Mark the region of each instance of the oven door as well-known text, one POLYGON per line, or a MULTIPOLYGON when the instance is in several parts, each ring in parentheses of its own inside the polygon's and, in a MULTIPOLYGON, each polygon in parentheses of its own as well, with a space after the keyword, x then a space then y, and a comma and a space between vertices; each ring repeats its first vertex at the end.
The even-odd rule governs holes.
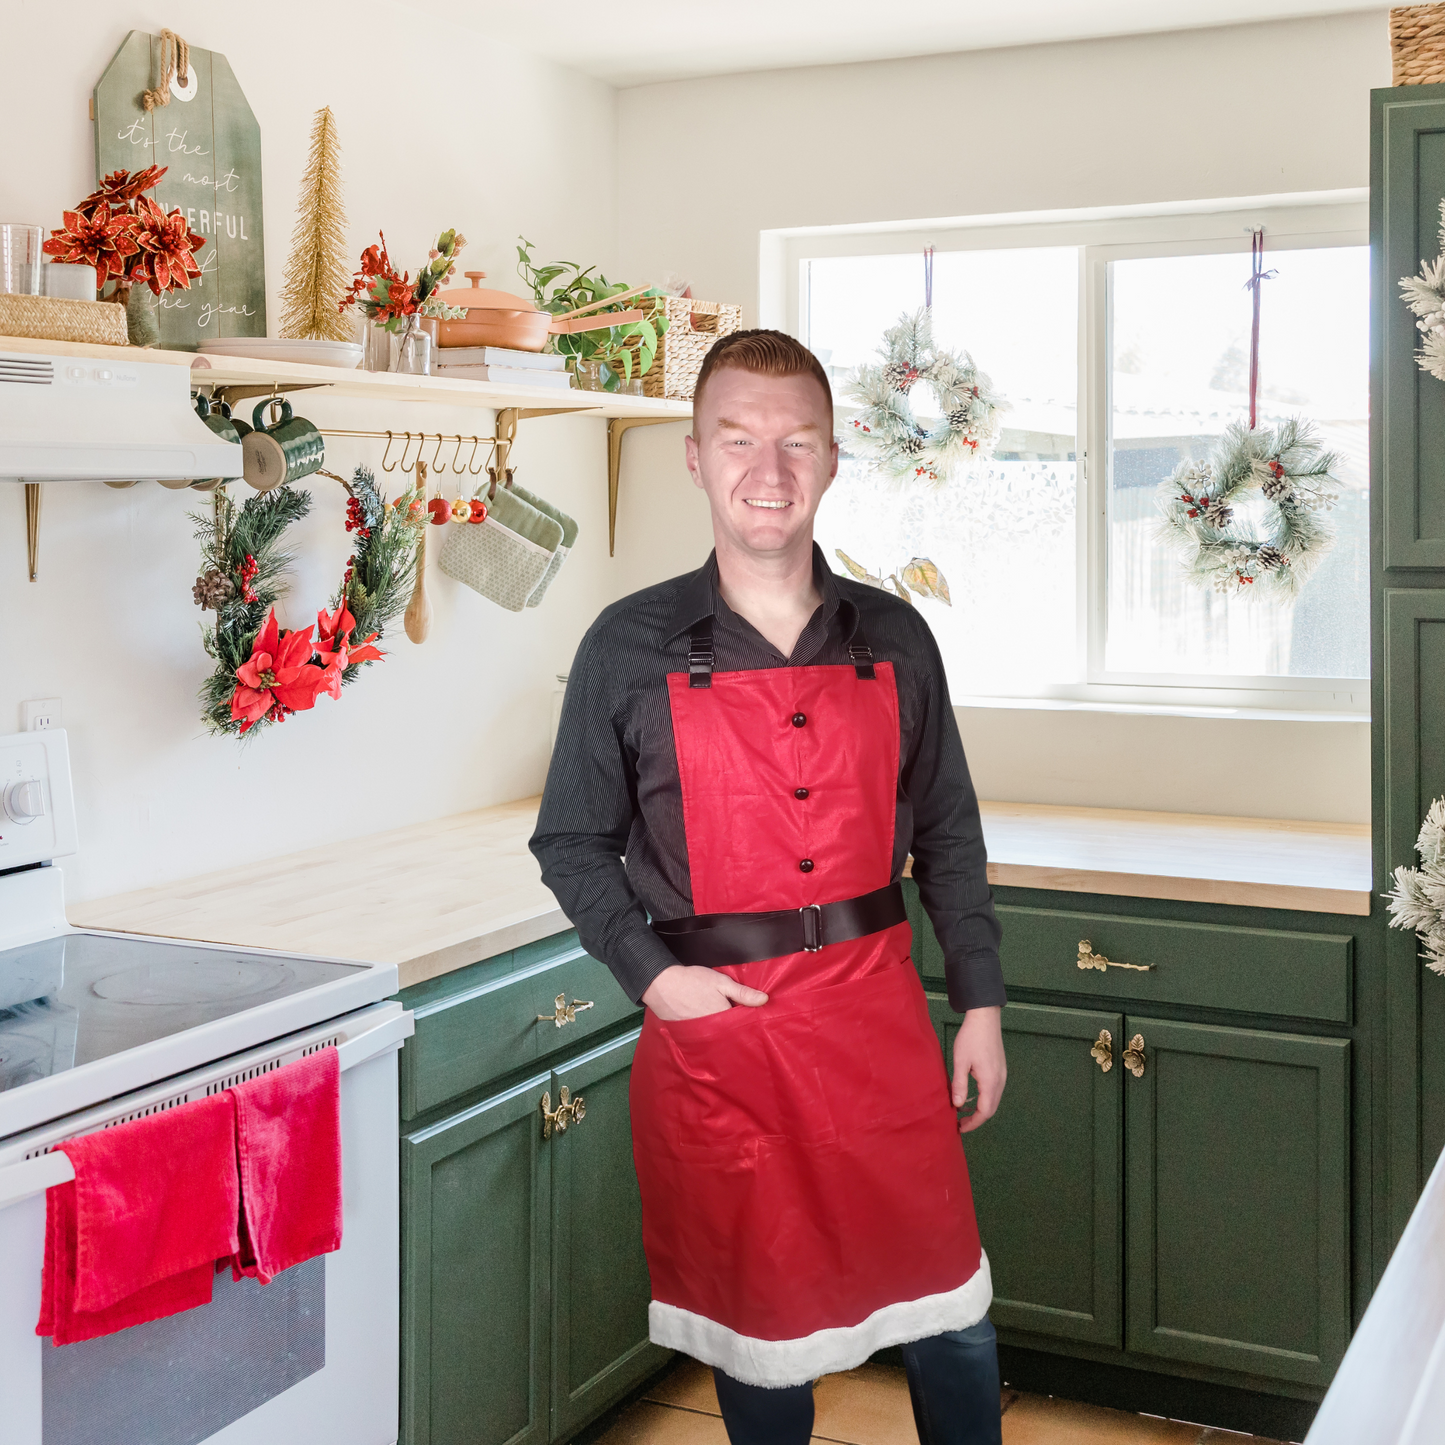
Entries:
POLYGON ((392 1445, 398 1434, 399 1221, 397 1051, 411 1030, 411 1015, 391 1001, 364 1009, 0 1143, 0 1407, 5 1445, 201 1445, 282 1445, 290 1441, 322 1440, 340 1445, 392 1445), (339 1251, 293 1267, 266 1286, 218 1274, 212 1304, 105 1337, 58 1348, 34 1334, 39 1310, 46 1187, 71 1175, 65 1156, 45 1152, 59 1142, 169 1103, 205 1096, 207 1085, 230 1085, 327 1043, 339 1047, 343 1173, 343 1242, 339 1251))

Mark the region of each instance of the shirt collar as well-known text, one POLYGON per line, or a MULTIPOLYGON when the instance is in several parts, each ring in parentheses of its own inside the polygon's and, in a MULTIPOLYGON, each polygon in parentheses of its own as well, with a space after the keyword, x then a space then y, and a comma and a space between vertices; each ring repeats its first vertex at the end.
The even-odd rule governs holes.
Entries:
MULTIPOLYGON (((719 572, 714 549, 701 569, 688 578, 678 596, 671 620, 668 640, 689 629, 703 617, 716 616, 725 605, 719 591, 719 572)), ((826 563, 820 546, 814 541, 812 552, 814 583, 822 599, 822 613, 824 624, 830 623, 841 605, 854 606, 843 599, 835 575, 826 563)), ((856 626, 856 608, 853 621, 856 626)))

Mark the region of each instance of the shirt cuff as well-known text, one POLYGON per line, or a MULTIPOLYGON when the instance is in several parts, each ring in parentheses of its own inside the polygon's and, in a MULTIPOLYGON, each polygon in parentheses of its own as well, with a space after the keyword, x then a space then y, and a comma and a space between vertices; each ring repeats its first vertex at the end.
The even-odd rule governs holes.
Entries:
POLYGON ((632 1002, 640 1004, 643 995, 661 972, 679 961, 647 924, 638 929, 630 929, 625 937, 619 939, 607 962, 614 976, 632 1002))
POLYGON ((990 950, 945 960, 945 976, 950 1006, 954 1012, 964 1013, 971 1009, 1004 1005, 1007 1001, 1000 960, 996 951, 990 950))

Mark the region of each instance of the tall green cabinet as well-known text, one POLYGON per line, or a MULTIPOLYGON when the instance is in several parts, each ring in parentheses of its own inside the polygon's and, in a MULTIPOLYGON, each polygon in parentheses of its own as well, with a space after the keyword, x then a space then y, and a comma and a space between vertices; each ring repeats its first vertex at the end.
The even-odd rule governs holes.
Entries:
MULTIPOLYGON (((1430 800, 1445 794, 1445 383, 1419 370, 1414 355, 1419 336, 1413 316, 1400 300, 1398 281, 1440 254, 1440 202, 1445 196, 1445 84, 1382 89, 1372 93, 1371 222, 1372 263, 1371 530, 1375 877, 1384 888, 1396 866, 1415 863, 1414 842, 1430 800)), ((1388 1211, 1382 1232, 1390 1245, 1398 1238, 1431 1165, 1445 1145, 1445 981, 1423 969, 1414 935, 1391 930, 1385 941, 1385 1022, 1388 1039, 1388 1211)))

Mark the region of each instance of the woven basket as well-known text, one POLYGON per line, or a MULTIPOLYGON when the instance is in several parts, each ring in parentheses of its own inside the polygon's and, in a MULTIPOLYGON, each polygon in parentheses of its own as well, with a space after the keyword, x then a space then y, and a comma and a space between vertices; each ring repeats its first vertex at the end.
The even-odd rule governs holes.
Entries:
POLYGON ((1389 25, 1392 54, 1392 84, 1396 86, 1445 82, 1445 4, 1436 3, 1410 6, 1390 10, 1389 25))
POLYGON ((693 396, 697 379, 704 357, 719 338, 737 331, 741 324, 741 306, 674 297, 642 298, 632 304, 652 315, 663 313, 671 324, 659 341, 652 365, 642 378, 644 395, 653 398, 690 400, 693 396))
POLYGON ((117 303, 12 294, 0 294, 0 336, 5 335, 50 340, 124 346, 128 339, 126 309, 117 303))

